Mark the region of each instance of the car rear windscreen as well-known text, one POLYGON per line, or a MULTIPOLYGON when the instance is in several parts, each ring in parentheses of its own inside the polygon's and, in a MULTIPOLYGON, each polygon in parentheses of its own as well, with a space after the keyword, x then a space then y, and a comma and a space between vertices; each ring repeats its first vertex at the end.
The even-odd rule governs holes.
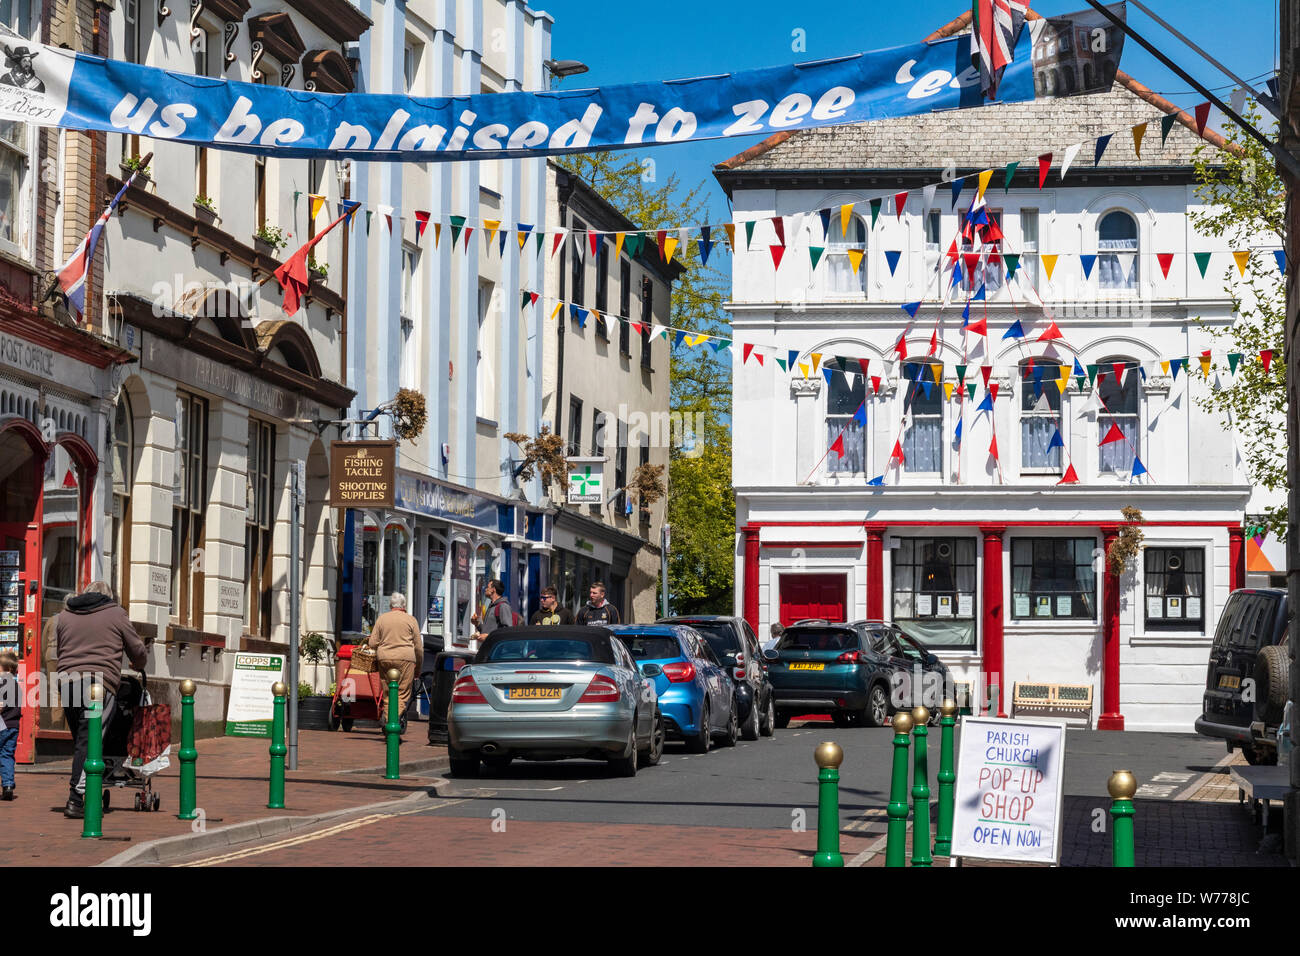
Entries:
POLYGON ((734 657, 741 648, 734 628, 730 623, 700 621, 702 622, 683 622, 701 634, 705 639, 716 656, 721 660, 728 657, 734 657))
POLYGON ((606 663, 611 664, 615 662, 608 640, 590 640, 578 638, 503 638, 491 642, 476 655, 475 663, 499 663, 543 661, 547 662, 576 661, 606 663))
POLYGON ((785 632, 777 646, 777 651, 786 650, 839 651, 855 649, 858 645, 858 636, 854 630, 835 630, 823 628, 803 629, 792 627, 785 632))
POLYGON ((657 635, 638 636, 620 632, 618 635, 634 658, 638 660, 654 660, 683 657, 683 653, 676 639, 672 637, 657 635))

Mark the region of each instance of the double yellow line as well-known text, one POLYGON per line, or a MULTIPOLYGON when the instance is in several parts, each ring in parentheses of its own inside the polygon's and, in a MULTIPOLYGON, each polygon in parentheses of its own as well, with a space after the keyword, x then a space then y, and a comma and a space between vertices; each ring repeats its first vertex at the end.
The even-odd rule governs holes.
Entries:
POLYGON ((222 865, 262 854, 292 847, 330 837, 399 816, 428 812, 467 802, 469 798, 440 802, 434 806, 421 806, 407 810, 371 814, 308 833, 267 844, 175 865, 183 867, 192 867, 222 865))

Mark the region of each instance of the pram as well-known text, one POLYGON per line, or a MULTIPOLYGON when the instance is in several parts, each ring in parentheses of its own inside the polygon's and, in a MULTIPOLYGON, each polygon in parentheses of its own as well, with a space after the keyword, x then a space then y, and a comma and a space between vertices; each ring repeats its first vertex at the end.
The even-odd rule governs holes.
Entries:
POLYGON ((113 789, 134 789, 134 809, 138 811, 157 811, 160 807, 160 795, 152 790, 151 775, 169 766, 170 742, 166 743, 156 754, 148 751, 159 749, 157 744, 142 748, 138 741, 133 745, 131 732, 136 715, 151 701, 142 679, 124 672, 119 685, 114 716, 104 734, 103 752, 105 765, 103 784, 103 807, 106 811, 110 805, 110 794, 113 789))

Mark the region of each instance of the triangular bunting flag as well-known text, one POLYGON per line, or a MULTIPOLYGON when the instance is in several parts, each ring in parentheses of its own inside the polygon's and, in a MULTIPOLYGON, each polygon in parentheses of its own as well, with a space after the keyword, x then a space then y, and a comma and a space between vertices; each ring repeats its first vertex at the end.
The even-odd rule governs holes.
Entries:
POLYGON ((894 206, 896 214, 896 219, 901 219, 901 214, 905 207, 908 194, 908 191, 900 191, 894 195, 894 206))
POLYGON ((779 269, 785 249, 785 247, 780 245, 772 245, 768 247, 774 263, 774 268, 779 269))
POLYGON ((772 217, 771 221, 779 244, 783 246, 786 244, 784 226, 784 216, 772 217))
POLYGON ((1110 427, 1106 434, 1099 443, 1099 446, 1125 440, 1125 436, 1116 423, 1112 422, 1110 427))
POLYGON ((526 244, 527 240, 533 229, 533 224, 516 223, 516 233, 519 249, 521 252, 526 244))
POLYGON ((1052 153, 1041 154, 1038 158, 1038 188, 1041 190, 1043 186, 1052 162, 1052 153))
POLYGON ((1079 483, 1079 479, 1072 463, 1068 466, 1064 475, 1061 480, 1057 482, 1058 485, 1063 484, 1072 484, 1079 483))
POLYGON ((1046 277, 1050 281, 1058 258, 1058 254, 1043 254, 1039 257, 1043 265, 1046 277))
POLYGON ((951 187, 951 208, 955 208, 959 196, 962 191, 964 184, 964 177, 960 177, 952 180, 951 187))
POLYGON ((841 205, 840 210, 841 234, 846 240, 849 234, 848 226, 855 203, 847 203, 841 205))
POLYGON ((1157 253, 1156 256, 1164 278, 1168 279, 1169 270, 1174 257, 1174 253, 1157 253))
POLYGON ((884 253, 890 272, 891 276, 895 274, 897 265, 901 256, 901 250, 885 250, 884 253))
POLYGON ((1103 154, 1113 135, 1109 133, 1097 138, 1095 142, 1094 162, 1094 166, 1098 165, 1103 154))
POLYGON ((1014 338, 1024 338, 1025 334, 1022 327, 1021 321, 1017 318, 1007 330, 1002 337, 1003 340, 1014 338))
POLYGON ((857 274, 862 263, 865 254, 865 250, 859 249, 849 249, 845 251, 848 257, 854 274, 857 274))
POLYGON ((831 211, 829 208, 824 208, 819 211, 819 216, 821 220, 823 228, 823 240, 829 239, 829 230, 831 211))
POLYGON ((817 353, 815 352, 810 354, 810 356, 814 373, 818 370, 822 357, 822 353, 817 353))
POLYGON ((1144 122, 1131 127, 1135 153, 1139 160, 1141 157, 1141 146, 1148 124, 1144 122))
POLYGON ((1233 251, 1232 254, 1239 270, 1239 275, 1244 275, 1244 272, 1249 262, 1250 256, 1250 250, 1233 251))
POLYGON ((874 198, 870 200, 871 224, 871 228, 874 230, 883 201, 881 198, 874 198))
POLYGON ((1017 272, 1020 261, 1020 254, 1016 253, 1004 253, 1002 257, 1006 265, 1007 271, 1006 277, 1008 281, 1012 280, 1017 272))
POLYGON ((980 173, 978 179, 977 199, 983 198, 986 189, 992 177, 993 171, 991 168, 980 173))
POLYGON ((711 226, 707 225, 700 226, 700 236, 698 240, 698 247, 701 260, 701 264, 706 265, 714 243, 711 237, 711 226))
POLYGON ((744 223, 744 225, 746 236, 747 249, 752 248, 752 238, 756 223, 757 222, 751 220, 744 223))
POLYGON ((1201 278, 1205 277, 1206 270, 1211 256, 1211 252, 1195 252, 1193 255, 1199 270, 1201 278))
POLYGON ((1259 354, 1262 362, 1265 374, 1269 373, 1273 356, 1273 350, 1261 350, 1259 354))
POLYGON ((1198 135, 1204 136, 1205 129, 1211 107, 1211 103, 1207 101, 1195 107, 1195 118, 1198 135))
POLYGON ((1140 458, 1135 456, 1130 477, 1130 481, 1135 478, 1148 473, 1147 470, 1140 460, 1140 458))
POLYGON ((891 453, 890 460, 892 462, 897 461, 900 465, 904 463, 905 460, 900 441, 896 439, 895 445, 891 453))
POLYGON ((1090 274, 1097 258, 1097 254, 1080 254, 1080 263, 1085 281, 1090 278, 1090 274))
POLYGON ((923 187, 923 207, 928 210, 933 207, 935 195, 937 190, 937 183, 932 183, 923 187))
POLYGON ((901 307, 911 318, 915 318, 917 312, 922 304, 921 301, 913 301, 915 302, 903 303, 901 307))
POLYGON ((987 336, 987 319, 982 317, 970 323, 966 328, 969 333, 987 336))
POLYGON ((1017 169, 1019 165, 1018 161, 1007 164, 1005 168, 1004 193, 1008 192, 1014 178, 1017 169))
POLYGON ((816 268, 824 252, 824 247, 818 246, 810 246, 809 251, 811 263, 811 268, 815 271, 816 268))
POLYGON ((314 221, 317 217, 326 200, 325 196, 308 193, 309 205, 309 218, 314 221))
POLYGON ((1281 249, 1273 251, 1278 270, 1281 274, 1285 275, 1286 271, 1286 255, 1285 250, 1281 249))
POLYGON ((1059 428, 1054 428, 1052 437, 1049 441, 1047 448, 1048 452, 1057 447, 1064 448, 1065 445, 1059 428))
POLYGON ((417 242, 418 242, 429 222, 430 214, 428 211, 416 210, 414 212, 416 227, 417 242))
POLYGON ((1235 375, 1236 369, 1243 356, 1243 353, 1228 353, 1228 359, 1231 373, 1235 375))
POLYGON ((992 438, 989 449, 989 453, 992 458, 996 460, 999 460, 999 455, 996 434, 992 438))
POLYGON ((1063 182, 1070 165, 1083 144, 1074 144, 1066 149, 1062 162, 1060 177, 1063 182))
POLYGON ((830 447, 829 451, 834 453, 840 458, 844 458, 845 452, 843 438, 843 431, 836 438, 830 447))
POLYGON ((1046 331, 1045 331, 1038 337, 1037 341, 1041 342, 1064 338, 1063 336, 1054 320, 1053 320, 1046 331))
POLYGON ((945 400, 951 401, 954 388, 954 383, 945 381, 943 383, 943 387, 945 395, 945 400))
POLYGON ((1175 114, 1168 114, 1161 118, 1161 147, 1163 149, 1169 133, 1177 118, 1175 114))

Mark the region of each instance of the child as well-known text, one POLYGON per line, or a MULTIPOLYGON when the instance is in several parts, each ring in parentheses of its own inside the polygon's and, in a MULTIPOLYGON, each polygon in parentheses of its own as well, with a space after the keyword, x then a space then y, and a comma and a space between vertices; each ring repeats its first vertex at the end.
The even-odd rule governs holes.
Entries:
POLYGON ((17 656, 11 651, 0 652, 0 800, 14 801, 15 777, 15 753, 19 732, 22 690, 16 676, 18 661, 17 656))

